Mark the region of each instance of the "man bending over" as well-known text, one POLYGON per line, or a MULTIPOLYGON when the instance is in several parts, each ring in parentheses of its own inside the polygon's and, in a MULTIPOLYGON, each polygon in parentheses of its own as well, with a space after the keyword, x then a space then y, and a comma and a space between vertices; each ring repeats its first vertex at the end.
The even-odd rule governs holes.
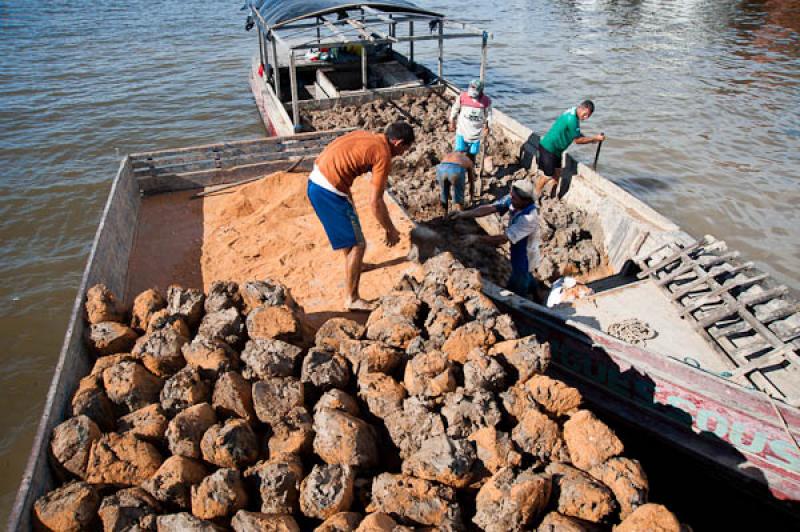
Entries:
POLYGON ((364 131, 355 131, 339 137, 326 147, 316 160, 308 181, 307 194, 334 250, 342 250, 345 263, 345 280, 346 292, 344 307, 348 310, 371 310, 372 305, 360 297, 359 286, 366 244, 352 197, 351 187, 356 177, 372 171, 370 201, 371 211, 385 231, 385 243, 392 248, 399 240, 399 234, 390 217, 384 198, 392 158, 404 154, 414 142, 414 131, 408 123, 398 121, 388 126, 383 134, 364 131))

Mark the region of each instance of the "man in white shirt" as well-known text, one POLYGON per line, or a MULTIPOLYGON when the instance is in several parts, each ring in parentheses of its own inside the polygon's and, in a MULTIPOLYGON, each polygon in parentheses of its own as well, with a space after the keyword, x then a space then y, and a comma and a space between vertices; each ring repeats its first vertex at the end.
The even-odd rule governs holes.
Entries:
POLYGON ((488 127, 491 116, 491 99, 483 93, 484 85, 480 79, 475 79, 470 82, 468 89, 460 94, 452 106, 449 118, 449 129, 456 132, 455 151, 464 152, 473 160, 479 152, 482 133, 488 132, 488 127))
POLYGON ((453 215, 454 218, 477 218, 496 213, 503 215, 508 212, 510 216, 507 228, 502 234, 478 237, 479 242, 495 246, 510 242, 510 250, 512 271, 506 287, 513 292, 524 297, 536 296, 537 282, 532 274, 540 262, 539 241, 539 223, 534 192, 534 186, 531 181, 523 179, 514 182, 508 195, 495 202, 453 215))

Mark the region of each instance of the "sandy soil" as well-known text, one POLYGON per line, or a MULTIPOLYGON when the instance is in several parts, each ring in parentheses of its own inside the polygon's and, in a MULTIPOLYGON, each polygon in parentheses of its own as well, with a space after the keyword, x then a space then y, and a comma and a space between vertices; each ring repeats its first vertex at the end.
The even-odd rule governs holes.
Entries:
MULTIPOLYGON (((206 288, 216 279, 227 279, 239 282, 268 277, 279 279, 291 289, 293 295, 317 325, 333 315, 342 315, 341 303, 344 296, 344 265, 341 253, 332 250, 323 229, 306 196, 307 175, 303 173, 276 173, 265 179, 239 187, 234 193, 207 197, 204 206, 204 242, 202 252, 202 269, 203 281, 206 288)), ((410 247, 409 234, 412 224, 397 206, 388 202, 390 214, 402 236, 400 243, 391 249, 383 244, 383 230, 368 208, 370 181, 363 176, 356 180, 353 189, 354 199, 368 245, 364 261, 379 267, 362 275, 361 294, 368 299, 377 298, 402 277, 403 273, 412 271, 417 267, 405 259, 410 247)))
MULTIPOLYGON (((145 200, 130 269, 132 274, 125 299, 129 302, 138 293, 154 285, 164 293, 168 284, 178 282, 187 287, 203 288, 206 292, 214 280, 230 280, 241 282, 252 279, 277 278, 290 288, 294 297, 306 310, 312 325, 318 325, 330 317, 342 315, 364 321, 367 314, 344 313, 341 304, 344 293, 344 267, 341 255, 331 249, 320 223, 314 214, 305 192, 307 177, 306 173, 275 173, 263 179, 196 200, 188 199, 193 194, 183 192, 156 196, 145 200)), ((384 293, 407 272, 413 272, 417 266, 405 259, 410 247, 409 234, 411 223, 397 206, 388 202, 390 213, 402 236, 398 246, 390 249, 382 243, 383 232, 368 207, 369 180, 364 176, 357 180, 353 188, 356 205, 368 245, 365 260, 379 267, 362 275, 361 295, 370 300, 384 293)))

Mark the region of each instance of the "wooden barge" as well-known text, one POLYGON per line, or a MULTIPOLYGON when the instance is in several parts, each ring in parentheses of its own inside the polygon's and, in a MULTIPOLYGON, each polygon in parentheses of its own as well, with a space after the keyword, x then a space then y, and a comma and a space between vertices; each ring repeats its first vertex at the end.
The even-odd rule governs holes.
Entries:
MULTIPOLYGON (((597 293, 574 306, 549 309, 486 282, 486 293, 512 312, 519 325, 543 334, 553 344, 555 374, 580 389, 593 407, 692 454, 746 486, 789 502, 800 500, 800 424, 798 362, 800 328, 797 305, 785 287, 778 286, 711 237, 696 241, 668 219, 587 167, 566 156, 562 198, 599 217, 607 255, 617 281, 615 288, 603 289, 603 279, 596 283, 597 293), (658 335, 643 345, 629 344, 605 333, 608 322, 636 316, 649 322, 658 335)), ((56 480, 47 462, 51 430, 68 416, 71 395, 94 361, 84 344, 83 304, 87 288, 101 281, 117 294, 124 294, 133 273, 128 265, 142 213, 142 197, 247 180, 286 168, 289 161, 309 170, 316 154, 341 131, 295 133, 301 108, 320 108, 437 90, 454 98, 456 89, 439 76, 402 58, 398 60, 423 81, 415 86, 369 89, 331 97, 284 102, 258 71, 263 63, 257 57, 251 77, 258 106, 270 131, 290 134, 277 137, 126 155, 114 180, 86 265, 30 456, 9 522, 11 530, 31 530, 31 508, 38 497, 54 487, 56 480)), ((494 126, 519 143, 521 166, 534 167, 538 135, 496 109, 494 126)), ((401 21, 399 14, 362 4, 380 12, 375 18, 388 24, 401 21)), ((484 50, 488 34, 481 33, 484 50)))

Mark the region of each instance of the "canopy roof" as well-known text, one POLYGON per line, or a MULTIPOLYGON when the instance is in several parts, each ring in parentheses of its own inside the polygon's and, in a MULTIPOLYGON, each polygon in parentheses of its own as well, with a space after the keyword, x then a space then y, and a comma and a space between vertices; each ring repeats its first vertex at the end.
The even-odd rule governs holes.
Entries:
POLYGON ((441 13, 422 8, 409 1, 401 0, 370 2, 345 2, 334 0, 248 0, 248 6, 254 7, 259 13, 268 26, 275 29, 299 20, 336 13, 345 13, 348 9, 352 10, 367 7, 387 13, 400 13, 417 14, 438 17, 443 17, 441 13))

